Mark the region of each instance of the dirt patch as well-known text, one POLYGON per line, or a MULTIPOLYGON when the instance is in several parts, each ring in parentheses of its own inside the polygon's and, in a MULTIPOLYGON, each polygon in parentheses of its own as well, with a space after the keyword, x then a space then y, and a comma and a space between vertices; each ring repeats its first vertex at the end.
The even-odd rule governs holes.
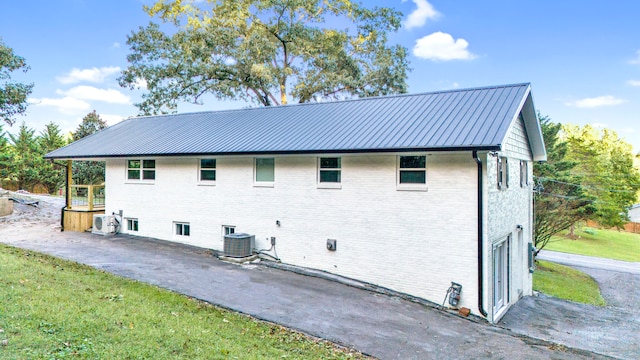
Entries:
POLYGON ((9 215, 0 217, 0 226, 8 224, 23 223, 23 228, 33 226, 44 224, 54 226, 60 226, 61 210, 64 206, 65 202, 63 198, 43 195, 28 195, 29 198, 39 202, 37 206, 18 203, 14 203, 13 208, 13 213, 9 215))

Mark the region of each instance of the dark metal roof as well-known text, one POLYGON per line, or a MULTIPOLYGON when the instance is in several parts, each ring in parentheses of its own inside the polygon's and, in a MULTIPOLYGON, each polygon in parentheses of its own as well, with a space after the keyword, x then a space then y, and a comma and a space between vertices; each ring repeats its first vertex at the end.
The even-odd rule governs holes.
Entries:
POLYGON ((142 156, 171 156, 194 155, 327 153, 471 150, 500 150, 508 129, 530 97, 530 84, 509 85, 426 93, 367 98, 354 100, 281 106, 143 117, 125 120, 102 131, 47 154, 47 158, 67 159, 142 156))

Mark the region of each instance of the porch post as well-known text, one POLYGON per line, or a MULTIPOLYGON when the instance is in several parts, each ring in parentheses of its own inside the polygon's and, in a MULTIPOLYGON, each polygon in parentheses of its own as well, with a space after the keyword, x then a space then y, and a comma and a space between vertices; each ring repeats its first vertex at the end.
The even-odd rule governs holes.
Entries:
POLYGON ((88 188, 88 210, 91 211, 92 211, 94 206, 93 189, 94 186, 93 185, 89 185, 88 188))
POLYGON ((72 207, 72 196, 71 192, 72 178, 72 160, 67 160, 67 168, 66 189, 66 207, 69 211, 72 207))

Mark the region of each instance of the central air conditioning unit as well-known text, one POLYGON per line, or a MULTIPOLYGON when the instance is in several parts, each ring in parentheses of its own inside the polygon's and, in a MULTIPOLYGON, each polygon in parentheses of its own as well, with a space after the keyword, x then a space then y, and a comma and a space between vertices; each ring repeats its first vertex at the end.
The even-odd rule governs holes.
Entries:
POLYGON ((106 235, 115 233, 115 218, 113 215, 95 214, 93 217, 93 222, 92 233, 95 234, 106 235))
POLYGON ((224 247, 223 251, 225 256, 238 258, 247 257, 252 255, 255 244, 255 235, 251 235, 244 233, 232 233, 224 236, 224 247))

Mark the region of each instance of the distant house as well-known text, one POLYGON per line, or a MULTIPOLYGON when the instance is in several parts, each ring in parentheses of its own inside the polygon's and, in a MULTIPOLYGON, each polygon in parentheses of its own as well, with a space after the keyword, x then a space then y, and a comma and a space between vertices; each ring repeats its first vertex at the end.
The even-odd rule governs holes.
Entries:
POLYGON ((278 255, 284 263, 326 271, 367 282, 441 304, 452 281, 462 285, 459 305, 496 322, 519 298, 532 294, 529 254, 532 237, 532 162, 547 159, 529 83, 512 85, 274 107, 143 117, 124 121, 48 154, 47 159, 106 160, 106 214, 122 212, 123 232, 223 251, 224 235, 231 232, 255 234, 255 248, 268 249, 274 236, 278 255))
POLYGON ((640 204, 636 204, 630 207, 628 212, 629 220, 632 222, 640 223, 640 204))

